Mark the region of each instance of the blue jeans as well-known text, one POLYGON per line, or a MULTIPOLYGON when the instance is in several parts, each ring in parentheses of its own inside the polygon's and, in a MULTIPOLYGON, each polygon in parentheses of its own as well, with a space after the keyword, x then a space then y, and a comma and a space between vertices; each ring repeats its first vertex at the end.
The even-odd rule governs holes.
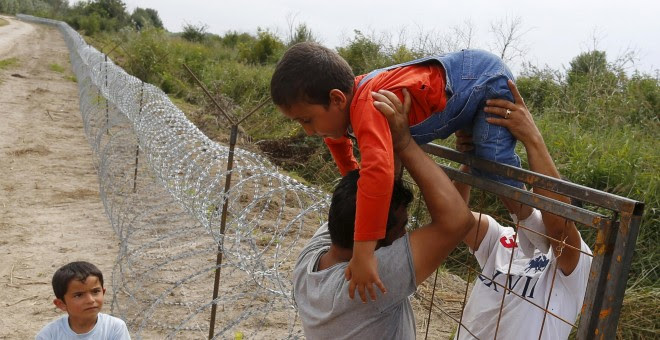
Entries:
MULTIPOLYGON (((362 83, 383 71, 398 67, 412 65, 434 60, 440 62, 444 68, 446 75, 446 91, 448 98, 445 110, 434 113, 424 121, 410 127, 412 136, 418 144, 426 144, 435 139, 445 139, 458 130, 463 129, 472 131, 474 146, 473 154, 477 157, 514 166, 520 168, 520 159, 515 152, 516 140, 507 128, 490 124, 486 121, 486 117, 500 117, 484 112, 485 100, 499 98, 514 101, 507 83, 508 79, 514 79, 511 72, 501 59, 489 52, 478 50, 465 50, 439 56, 428 57, 374 71, 362 79, 362 83)), ((477 169, 472 169, 473 174, 523 189, 523 183, 506 177, 484 172, 477 169)))

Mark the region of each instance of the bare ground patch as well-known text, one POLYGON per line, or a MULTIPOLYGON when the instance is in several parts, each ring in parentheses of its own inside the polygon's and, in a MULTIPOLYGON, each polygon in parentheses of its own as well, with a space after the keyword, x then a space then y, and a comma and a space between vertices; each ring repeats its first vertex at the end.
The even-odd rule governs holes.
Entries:
POLYGON ((117 252, 117 239, 109 223, 98 195, 98 181, 91 151, 84 134, 79 109, 77 85, 65 76, 71 72, 67 48, 57 29, 27 23, 3 16, 0 20, 10 23, 0 27, 0 65, 6 65, 0 68, 0 236, 0 339, 31 339, 47 323, 62 314, 51 304, 54 297, 50 281, 56 268, 70 261, 85 260, 96 264, 107 276, 107 302, 112 299, 111 275, 117 252), (65 70, 65 74, 51 70, 50 65, 61 65, 65 70), (48 109, 53 119, 48 117, 48 109))
POLYGON ((24 148, 7 152, 7 155, 15 157, 20 157, 30 155, 44 156, 50 154, 51 152, 47 147, 40 145, 39 146, 29 147, 24 148))

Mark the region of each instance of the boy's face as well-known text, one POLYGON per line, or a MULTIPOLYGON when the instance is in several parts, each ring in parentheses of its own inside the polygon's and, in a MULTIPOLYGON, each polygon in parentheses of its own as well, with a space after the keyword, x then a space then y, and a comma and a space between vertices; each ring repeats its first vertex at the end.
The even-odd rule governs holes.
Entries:
POLYGON ((340 90, 332 90, 330 93, 330 103, 327 108, 319 104, 311 104, 303 102, 299 102, 287 108, 279 107, 279 110, 287 117, 298 122, 303 128, 307 135, 314 135, 336 139, 344 136, 349 125, 349 113, 347 109, 348 103, 346 96, 340 90))
POLYGON ((96 318, 103 305, 105 290, 96 276, 90 275, 83 281, 74 279, 69 282, 66 293, 63 300, 57 299, 54 300, 55 305, 60 309, 67 312, 70 318, 87 319, 96 318))

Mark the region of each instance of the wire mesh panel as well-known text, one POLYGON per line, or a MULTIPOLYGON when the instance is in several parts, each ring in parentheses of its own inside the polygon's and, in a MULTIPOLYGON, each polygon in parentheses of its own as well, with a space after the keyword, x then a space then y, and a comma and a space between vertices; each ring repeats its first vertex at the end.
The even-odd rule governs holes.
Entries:
MULTIPOLYGON (((515 226, 518 236, 521 229, 559 243, 548 255, 539 252, 517 263, 518 257, 514 258, 516 238, 500 239, 504 247, 508 244, 513 249, 506 265, 489 273, 483 271, 468 252, 454 252, 447 263, 462 267, 466 275, 465 295, 460 308, 465 308, 472 285, 484 285, 502 294, 501 302, 490 315, 482 317, 479 323, 465 321, 463 311, 452 314, 456 327, 456 335, 461 338, 481 338, 477 335, 487 324, 496 328, 490 332, 496 339, 506 328, 537 327, 539 338, 553 338, 547 333, 551 322, 562 327, 570 326, 579 339, 614 338, 627 278, 627 274, 642 216, 643 203, 520 169, 475 158, 438 145, 430 144, 422 147, 430 154, 520 180, 537 188, 551 191, 572 198, 575 204, 568 204, 536 194, 470 175, 449 167, 442 166, 449 177, 456 181, 466 183, 480 190, 479 198, 471 208, 475 211, 486 211, 486 204, 493 203, 483 199, 488 192, 509 198, 564 218, 575 223, 590 249, 571 246, 563 234, 561 239, 554 239, 546 234, 525 227, 507 218, 497 218, 502 225, 515 226), (556 264, 562 253, 574 249, 583 259, 591 262, 584 299, 580 309, 581 315, 578 321, 564 315, 570 304, 561 303, 562 294, 573 296, 562 280, 565 276, 556 264), (530 304, 529 313, 541 313, 540 324, 536 325, 501 322, 511 309, 524 304, 530 304), (525 275, 512 275, 517 267, 525 272, 551 269, 548 273, 549 287, 544 293, 543 299, 538 300, 537 282, 525 275), (488 317, 496 318, 496 322, 487 322, 488 317)), ((451 314, 435 306, 429 314, 429 320, 433 314, 451 314)), ((493 307, 482 305, 482 309, 493 307)))
MULTIPOLYGON (((237 148, 231 158, 229 148, 209 140, 168 98, 161 90, 126 73, 103 54, 87 44, 79 34, 62 22, 20 15, 21 19, 54 25, 60 29, 68 45, 73 69, 79 85, 80 107, 85 133, 96 157, 102 199, 107 215, 121 243, 111 282, 115 293, 112 303, 113 312, 125 320, 135 338, 202 338, 208 335, 211 306, 217 306, 219 315, 211 337, 286 338, 303 337, 291 293, 291 273, 297 256, 304 243, 326 219, 329 201, 326 193, 280 173, 269 161, 257 154, 237 148), (221 274, 218 298, 212 299, 213 274, 219 266, 221 274), (226 229, 220 233, 223 206, 227 211, 226 229), (215 262, 219 251, 222 255, 222 264, 215 262), (223 190, 230 173, 229 190, 223 190)), ((440 273, 420 287, 415 295, 419 337, 450 337, 453 331, 440 326, 452 324, 454 336, 478 338, 476 329, 464 322, 464 309, 473 284, 485 283, 502 296, 491 317, 497 319, 495 334, 503 327, 512 327, 500 322, 508 300, 519 299, 543 315, 539 339, 546 323, 559 322, 575 328, 578 338, 612 338, 615 333, 633 250, 643 211, 642 203, 523 170, 480 160, 434 145, 426 145, 425 150, 434 155, 510 177, 584 202, 587 208, 570 205, 444 167, 450 178, 469 184, 485 193, 495 193, 565 218, 576 223, 593 252, 575 249, 592 260, 580 321, 567 320, 553 307, 556 277, 561 274, 548 258, 541 256, 525 263, 524 271, 552 267, 550 288, 542 302, 534 302, 529 297, 534 294, 534 283, 525 277, 512 276, 510 270, 515 264, 513 251, 506 268, 499 272, 484 273, 466 249, 455 251, 448 260, 465 273, 463 281, 452 274, 440 273)), ((497 218, 501 224, 526 229, 506 219, 497 218)), ((471 208, 483 211, 487 202, 481 200, 471 208)), ((416 213, 412 224, 421 224, 424 214, 416 213)), ((413 209, 417 212, 425 211, 419 198, 413 209)), ((572 247, 560 239, 562 247, 572 247)))

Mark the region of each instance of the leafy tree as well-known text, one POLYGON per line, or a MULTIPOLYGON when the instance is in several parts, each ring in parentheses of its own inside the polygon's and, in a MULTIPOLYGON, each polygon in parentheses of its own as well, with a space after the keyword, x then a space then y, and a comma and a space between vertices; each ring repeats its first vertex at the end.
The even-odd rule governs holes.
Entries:
POLYGON ((386 66, 388 63, 388 59, 384 52, 381 44, 367 37, 360 30, 355 30, 355 37, 349 41, 348 45, 337 49, 339 53, 349 64, 352 68, 355 74, 363 74, 377 68, 386 66))
POLYGON ((162 21, 159 16, 158 12, 154 9, 150 8, 146 8, 145 11, 154 27, 159 28, 164 28, 162 21))
POLYGON ((595 50, 586 53, 582 53, 573 59, 570 63, 570 68, 568 72, 568 84, 573 84, 581 78, 588 76, 595 76, 605 74, 608 70, 608 65, 606 56, 606 52, 595 50))
POLYGON ((230 31, 225 34, 221 40, 223 45, 227 47, 233 48, 241 44, 247 44, 251 43, 256 40, 253 36, 247 33, 239 33, 236 31, 230 31))
POLYGON ((148 27, 163 28, 162 22, 156 10, 149 8, 142 8, 138 7, 134 9, 134 10, 130 18, 134 25, 135 25, 136 29, 141 30, 148 27))
POLYGON ((126 6, 124 2, 120 0, 94 0, 96 1, 89 2, 86 7, 86 12, 91 14, 92 13, 97 13, 103 18, 111 19, 115 19, 120 22, 127 22, 127 17, 126 6))
POLYGON ((391 59, 390 64, 397 64, 413 60, 420 57, 404 45, 400 45, 395 47, 389 55, 389 59, 391 59))
POLYGON ((130 17, 126 11, 126 5, 120 0, 94 0, 92 1, 79 2, 74 5, 67 17, 66 21, 75 29, 84 29, 87 34, 94 34, 90 32, 107 31, 113 32, 130 24, 130 17))
POLYGON ((98 13, 93 13, 86 16, 80 16, 77 21, 77 28, 84 31, 88 35, 93 35, 101 31, 102 26, 101 23, 103 19, 101 17, 98 13))
POLYGON ((624 104, 633 103, 627 107, 629 114, 629 120, 634 123, 646 124, 657 126, 660 121, 660 81, 656 78, 635 72, 625 86, 626 100, 624 104))
POLYGON ((1 13, 5 13, 13 15, 17 13, 18 12, 20 7, 19 6, 18 0, 0 0, 0 11, 1 13))
POLYGON ((307 25, 303 23, 298 25, 293 33, 289 39, 287 46, 291 46, 297 43, 304 42, 318 42, 317 38, 314 35, 311 30, 307 25))
POLYGON ((622 105, 623 85, 627 80, 625 73, 622 69, 618 69, 608 62, 604 51, 593 50, 589 52, 581 53, 570 62, 570 67, 567 73, 566 102, 566 112, 572 112, 577 115, 583 114, 595 123, 603 120, 613 118, 603 113, 616 111, 615 107, 622 105))
POLYGON ((279 58, 279 56, 283 51, 285 47, 281 40, 272 33, 267 30, 258 29, 257 38, 253 43, 243 44, 239 47, 239 54, 240 58, 251 64, 256 64, 263 65, 276 62, 279 58))
POLYGON ((560 98, 562 90, 562 75, 551 69, 547 68, 541 69, 530 64, 526 64, 524 70, 520 76, 516 79, 516 83, 519 90, 527 105, 536 113, 542 113, 544 109, 556 106, 560 98))
POLYGON ((27 14, 41 16, 50 17, 52 12, 52 7, 49 0, 0 0, 0 13, 5 13, 14 15, 18 13, 22 13, 27 14))
POLYGON ((182 37, 187 40, 191 42, 202 42, 204 39, 207 32, 208 26, 204 24, 200 24, 196 25, 186 23, 183 28, 182 37))
POLYGON ((45 2, 49 4, 52 10, 53 15, 58 17, 62 16, 67 12, 69 8, 69 4, 68 0, 45 0, 45 2))

